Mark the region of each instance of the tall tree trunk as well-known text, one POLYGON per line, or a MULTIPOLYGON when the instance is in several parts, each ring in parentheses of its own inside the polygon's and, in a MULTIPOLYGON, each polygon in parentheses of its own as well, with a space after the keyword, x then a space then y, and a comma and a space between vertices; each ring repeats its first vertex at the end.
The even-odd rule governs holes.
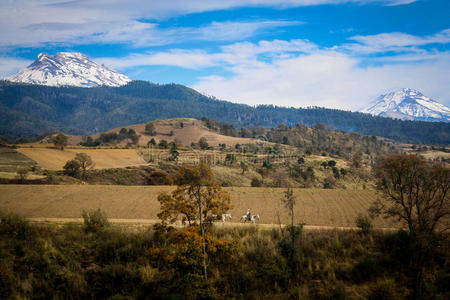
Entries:
POLYGON ((201 231, 202 240, 203 242, 202 246, 203 254, 203 264, 204 280, 207 281, 207 273, 206 254, 206 246, 205 233, 203 221, 202 210, 201 196, 200 192, 200 188, 199 187, 198 192, 197 202, 199 209, 199 219, 201 231))

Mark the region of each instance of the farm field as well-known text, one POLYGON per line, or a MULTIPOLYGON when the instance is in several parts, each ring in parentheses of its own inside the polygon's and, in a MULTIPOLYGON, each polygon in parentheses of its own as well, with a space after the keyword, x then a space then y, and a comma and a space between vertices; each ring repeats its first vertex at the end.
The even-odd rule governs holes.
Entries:
POLYGON ((95 163, 95 169, 117 168, 121 168, 129 166, 138 166, 146 163, 138 153, 136 149, 89 149, 85 148, 81 149, 77 149, 67 148, 63 151, 51 148, 40 148, 34 147, 32 148, 20 148, 16 150, 29 158, 37 162, 40 167, 50 170, 62 170, 67 161, 74 158, 77 153, 85 153, 89 155, 95 163))
MULTIPOLYGON (((112 219, 141 220, 145 223, 150 223, 156 221, 159 208, 157 197, 160 192, 171 191, 174 187, 166 186, 117 186, 73 185, 0 185, 0 211, 18 213, 26 217, 43 219, 48 218, 80 218, 83 209, 95 209, 99 208, 106 212, 107 216, 112 219)), ((360 213, 366 214, 367 209, 377 196, 374 191, 362 190, 294 189, 294 193, 297 198, 297 203, 295 209, 296 222, 312 226, 353 227, 356 216, 360 213)), ((283 196, 285 189, 279 188, 265 188, 232 187, 224 189, 230 193, 233 207, 230 212, 233 216, 232 222, 239 222, 239 218, 250 208, 253 214, 260 213, 262 224, 277 224, 279 214, 282 223, 288 223, 288 215, 286 209, 281 205, 280 200, 283 196)), ((375 227, 380 228, 392 227, 394 225, 383 219, 377 219, 373 221, 375 227)))

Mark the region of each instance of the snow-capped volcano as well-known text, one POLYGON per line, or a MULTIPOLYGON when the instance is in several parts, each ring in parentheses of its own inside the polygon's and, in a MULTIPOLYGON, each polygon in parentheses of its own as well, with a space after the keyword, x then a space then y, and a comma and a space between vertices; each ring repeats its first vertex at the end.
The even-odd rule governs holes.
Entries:
POLYGON ((368 113, 375 115, 407 120, 437 121, 450 122, 450 109, 444 105, 423 95, 419 91, 407 88, 403 88, 403 89, 385 94, 380 96, 371 103, 365 108, 360 110, 360 112, 368 113))
POLYGON ((39 54, 36 60, 25 69, 6 79, 14 82, 18 82, 34 84, 38 84, 52 86, 65 86, 93 87, 102 85, 109 86, 119 86, 124 85, 131 81, 130 78, 116 71, 91 61, 87 56, 81 53, 73 52, 59 52, 54 56, 44 53, 39 54))

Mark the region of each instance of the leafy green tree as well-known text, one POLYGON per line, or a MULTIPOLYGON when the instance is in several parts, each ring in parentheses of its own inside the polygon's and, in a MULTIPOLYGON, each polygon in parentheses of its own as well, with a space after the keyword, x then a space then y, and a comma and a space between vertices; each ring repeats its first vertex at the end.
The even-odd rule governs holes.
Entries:
POLYGON ((61 150, 64 150, 65 146, 67 146, 68 141, 68 137, 62 133, 60 131, 53 139, 53 144, 61 150))

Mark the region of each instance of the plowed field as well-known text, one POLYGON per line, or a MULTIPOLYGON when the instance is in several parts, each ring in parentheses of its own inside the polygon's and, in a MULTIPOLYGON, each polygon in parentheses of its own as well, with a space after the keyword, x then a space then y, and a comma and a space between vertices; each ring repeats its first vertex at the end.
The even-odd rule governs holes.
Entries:
MULTIPOLYGON (((105 211, 108 217, 115 219, 127 219, 156 220, 159 207, 156 196, 161 192, 173 190, 173 187, 163 186, 127 186, 59 185, 0 185, 0 211, 7 212, 16 212, 29 218, 80 218, 83 209, 95 209, 100 208, 105 211)), ((377 196, 373 191, 359 190, 331 190, 309 189, 295 189, 294 191, 297 201, 295 208, 295 216, 296 222, 301 222, 308 225, 342 227, 353 227, 356 216, 360 213, 367 214, 367 209, 377 196)), ((232 222, 239 222, 239 218, 250 208, 253 214, 260 213, 262 224, 277 224, 279 214, 282 223, 288 222, 287 212, 280 202, 285 190, 280 188, 241 188, 233 187, 224 189, 230 192, 233 206, 230 212, 233 216, 232 222)), ((378 219, 374 221, 375 227, 393 227, 386 220, 378 219)))

